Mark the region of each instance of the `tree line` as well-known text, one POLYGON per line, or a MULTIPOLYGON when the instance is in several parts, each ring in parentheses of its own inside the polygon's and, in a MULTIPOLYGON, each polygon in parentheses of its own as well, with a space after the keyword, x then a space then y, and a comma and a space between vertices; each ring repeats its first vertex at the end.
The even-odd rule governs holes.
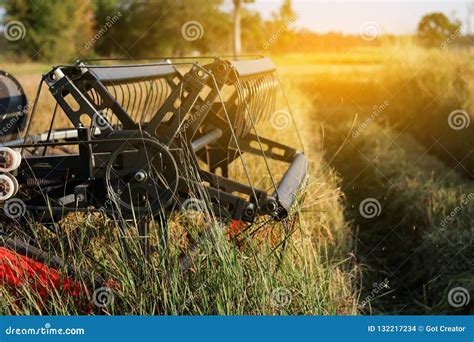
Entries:
MULTIPOLYGON (((382 40, 378 35, 369 39, 361 35, 345 35, 338 33, 318 34, 305 30, 294 29, 297 16, 293 9, 291 0, 282 0, 280 9, 271 15, 269 19, 264 19, 258 12, 250 10, 246 4, 255 0, 233 0, 233 9, 224 9, 223 0, 94 0, 0 0, 0 6, 5 12, 2 20, 4 34, 0 42, 1 54, 19 58, 43 61, 61 61, 87 57, 109 56, 133 58, 159 56, 180 56, 198 54, 227 54, 235 52, 269 54, 296 52, 339 51, 361 46, 380 45, 382 40), (11 23, 16 23, 23 32, 20 39, 6 39, 5 31, 14 27, 11 23)), ((452 35, 458 27, 444 17, 438 15, 427 19, 419 29, 424 42, 432 45, 434 40, 443 40, 452 35), (431 33, 432 21, 440 25, 445 25, 444 30, 435 30, 436 35, 431 33)))

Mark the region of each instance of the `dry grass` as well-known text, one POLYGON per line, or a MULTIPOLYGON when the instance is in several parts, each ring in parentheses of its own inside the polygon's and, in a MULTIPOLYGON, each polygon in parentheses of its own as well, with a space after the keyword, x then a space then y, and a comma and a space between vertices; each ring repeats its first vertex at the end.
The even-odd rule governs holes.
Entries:
POLYGON ((318 67, 301 84, 303 91, 316 105, 315 121, 322 122, 326 131, 324 143, 327 160, 331 160, 342 179, 342 189, 347 197, 346 218, 353 221, 358 233, 357 255, 365 266, 363 299, 372 291, 372 284, 379 284, 387 277, 390 281, 390 288, 383 297, 371 301, 365 309, 381 313, 410 313, 414 314, 453 313, 469 313, 470 307, 454 308, 448 304, 448 292, 452 287, 461 286, 469 290, 473 285, 471 252, 473 240, 472 197, 467 207, 460 204, 474 191, 472 179, 474 141, 472 136, 473 90, 473 51, 425 50, 413 46, 402 48, 365 74, 342 68, 328 71, 318 67), (448 124, 449 113, 460 108, 471 114, 471 125, 465 129, 453 130, 448 124), (366 198, 376 198, 381 204, 381 214, 373 219, 362 218, 359 208, 360 203, 366 198), (442 221, 455 210, 457 217, 446 225, 442 221))

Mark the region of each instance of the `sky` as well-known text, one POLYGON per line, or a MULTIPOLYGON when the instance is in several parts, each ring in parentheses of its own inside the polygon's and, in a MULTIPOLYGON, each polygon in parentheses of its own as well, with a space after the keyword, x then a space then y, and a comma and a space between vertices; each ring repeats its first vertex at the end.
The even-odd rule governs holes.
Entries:
MULTIPOLYGON (((454 17, 466 24, 467 18, 467 7, 470 2, 474 5, 474 1, 448 0, 429 1, 425 0, 406 0, 390 1, 382 0, 376 1, 344 0, 293 0, 293 6, 298 18, 295 26, 306 28, 316 32, 325 33, 330 31, 356 34, 360 32, 361 25, 367 22, 376 22, 381 29, 382 33, 404 34, 415 33, 420 17, 431 12, 442 12, 450 17, 454 17)), ((253 4, 245 5, 249 8, 259 11, 264 18, 270 18, 272 11, 277 11, 282 4, 282 0, 258 0, 253 4)), ((231 7, 231 0, 226 0, 225 7, 231 7)), ((465 29, 467 25, 463 25, 463 32, 465 29)), ((474 17, 472 23, 474 31, 474 17)))

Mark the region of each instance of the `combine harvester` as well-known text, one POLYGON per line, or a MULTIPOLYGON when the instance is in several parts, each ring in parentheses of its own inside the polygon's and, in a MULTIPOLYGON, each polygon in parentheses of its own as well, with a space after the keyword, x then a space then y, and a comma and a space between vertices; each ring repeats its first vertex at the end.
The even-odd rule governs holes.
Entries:
MULTIPOLYGON (((150 220, 159 221, 164 242, 167 236, 167 223, 170 214, 193 203, 224 221, 250 226, 261 216, 280 221, 287 216, 307 173, 307 160, 304 154, 291 147, 264 137, 258 133, 257 124, 268 120, 274 111, 280 87, 274 64, 268 58, 252 57, 236 59, 208 58, 160 60, 143 64, 129 64, 112 60, 89 60, 55 67, 42 77, 35 100, 30 107, 21 85, 10 74, 0 73, 0 128, 1 136, 0 159, 0 199, 3 211, 1 244, 5 255, 12 250, 37 261, 43 251, 28 248, 15 232, 33 222, 50 227, 72 212, 101 212, 125 227, 130 221, 139 231, 139 236, 147 237, 150 220), (34 122, 45 120, 45 113, 37 113, 38 103, 45 85, 57 102, 47 131, 38 135, 29 134, 34 122), (251 176, 254 169, 245 162, 244 153, 258 157, 272 184, 270 191, 253 186, 251 176), (288 164, 282 178, 276 180, 269 167, 269 159, 288 164), (243 171, 245 182, 229 178, 229 170, 237 165, 243 171), (66 128, 55 128, 60 122, 67 122, 66 128)), ((144 253, 149 248, 145 242, 144 253)))

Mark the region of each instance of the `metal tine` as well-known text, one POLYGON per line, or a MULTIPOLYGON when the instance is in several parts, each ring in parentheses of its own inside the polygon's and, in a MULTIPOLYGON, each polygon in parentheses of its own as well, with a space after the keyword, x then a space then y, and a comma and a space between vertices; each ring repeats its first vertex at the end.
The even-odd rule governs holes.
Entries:
MULTIPOLYGON (((269 166, 268 161, 259 138, 259 134, 256 127, 256 123, 253 116, 252 115, 249 111, 250 109, 248 102, 244 102, 244 103, 246 107, 246 112, 249 116, 251 129, 253 129, 254 132, 257 138, 258 144, 259 144, 267 171, 269 174, 272 184, 272 185, 276 192, 278 191, 277 188, 273 175, 269 166)), ((241 85, 242 87, 242 82, 241 82, 238 77, 237 80, 235 84, 238 89, 241 85)), ((246 133, 247 133, 251 130, 245 132, 246 133)))
POLYGON ((140 120, 141 123, 149 122, 150 121, 150 117, 155 109, 156 103, 158 100, 158 91, 155 92, 155 88, 158 89, 158 86, 156 85, 157 81, 156 80, 152 80, 149 82, 150 88, 149 103, 148 108, 144 111, 140 120))
POLYGON ((248 133, 251 128, 251 122, 247 119, 245 119, 247 115, 251 115, 253 120, 258 119, 258 115, 260 108, 261 94, 259 88, 259 76, 247 80, 246 85, 249 90, 248 101, 244 108, 244 113, 243 117, 245 121, 245 125, 244 134, 248 133))
POLYGON ((240 136, 244 135, 245 129, 245 120, 246 106, 247 100, 250 96, 250 90, 249 86, 248 81, 243 81, 245 82, 240 82, 236 83, 236 86, 239 91, 241 95, 239 99, 239 110, 237 114, 237 125, 238 131, 240 136))
POLYGON ((112 86, 108 86, 107 88, 109 92, 112 90, 114 94, 114 98, 118 101, 119 101, 117 94, 116 87, 112 86))
POLYGON ((255 80, 255 85, 256 93, 258 94, 256 99, 255 100, 255 108, 253 113, 252 114, 255 119, 256 122, 260 122, 262 118, 262 113, 265 109, 265 83, 264 85, 265 79, 265 75, 261 76, 255 80))
POLYGON ((260 119, 261 121, 265 120, 267 116, 267 112, 269 108, 269 98, 271 90, 269 82, 269 75, 265 75, 262 79, 262 84, 261 84, 263 96, 262 97, 262 109, 260 113, 260 119))
POLYGON ((264 102, 264 96, 261 82, 262 80, 262 76, 258 76, 260 77, 255 78, 253 83, 255 95, 254 102, 253 106, 254 108, 251 113, 255 121, 260 121, 261 112, 264 102))
POLYGON ((131 82, 133 83, 129 83, 125 84, 129 87, 126 88, 129 90, 128 96, 129 94, 131 105, 130 110, 129 112, 132 117, 134 121, 136 121, 136 117, 135 117, 137 112, 136 109, 136 102, 137 98, 136 83, 138 82, 131 82), (130 90, 131 87, 133 87, 133 91, 130 90))
POLYGON ((126 83, 127 88, 128 92, 127 96, 128 95, 130 99, 130 109, 128 110, 127 111, 133 120, 136 121, 136 95, 136 82, 132 82, 134 83, 126 83))
POLYGON ((162 89, 161 83, 162 85, 163 80, 159 79, 155 84, 156 88, 155 92, 156 94, 154 103, 152 111, 150 114, 150 119, 151 121, 151 116, 158 111, 159 106, 160 107, 164 100, 163 99, 163 95, 160 90, 162 89))
POLYGON ((119 96, 116 97, 117 101, 121 104, 122 107, 125 107, 124 98, 124 92, 122 87, 119 83, 118 87, 113 86, 115 90, 116 88, 119 96))
MULTIPOLYGON (((244 114, 247 112, 251 112, 255 99, 254 101, 255 93, 254 95, 253 83, 254 79, 253 78, 248 80, 245 84, 248 90, 248 94, 246 99, 246 105, 244 102, 244 111, 243 118, 249 114, 244 114)), ((246 132, 248 128, 248 120, 245 120, 245 128, 244 132, 246 132)))
POLYGON ((142 103, 142 98, 144 98, 143 95, 144 95, 142 87, 144 82, 143 81, 138 83, 137 85, 139 89, 140 89, 138 95, 138 107, 135 116, 136 119, 134 120, 139 123, 138 118, 139 114, 143 111, 144 107, 144 103, 142 103))
MULTIPOLYGON (((116 87, 114 86, 111 86, 107 87, 107 88, 109 92, 113 91, 114 95, 114 97, 118 102, 119 100, 117 94, 116 87)), ((113 119, 112 121, 109 120, 111 123, 113 125, 118 123, 118 119, 114 118, 113 119)))
POLYGON ((275 99, 276 101, 276 86, 274 80, 274 75, 270 74, 265 79, 265 84, 266 94, 265 101, 266 101, 265 105, 265 109, 262 114, 263 118, 263 120, 267 120, 269 116, 274 110, 274 106, 275 102, 272 100, 275 99))
MULTIPOLYGON (((133 120, 137 122, 144 123, 150 121, 152 116, 161 106, 171 93, 171 88, 166 79, 153 79, 155 80, 116 84, 107 87, 124 110, 129 113, 133 120)), ((118 118, 114 118, 112 119, 118 123, 118 118)))
POLYGON ((150 109, 150 113, 146 115, 146 117, 141 121, 147 121, 148 123, 151 119, 151 116, 155 113, 160 105, 161 99, 160 87, 161 79, 157 80, 153 80, 151 84, 152 93, 153 101, 150 109))
POLYGON ((262 77, 260 87, 261 85, 262 102, 258 112, 259 116, 258 121, 265 120, 268 118, 269 113, 273 111, 272 100, 271 100, 274 95, 275 90, 272 83, 272 78, 273 78, 271 74, 267 74, 262 77))
POLYGON ((261 84, 260 84, 262 91, 261 90, 262 96, 262 101, 261 106, 258 112, 259 116, 258 120, 263 120, 267 118, 268 114, 268 112, 272 109, 270 105, 270 99, 272 95, 271 80, 271 75, 264 75, 261 80, 261 84))
POLYGON ((151 85, 151 81, 146 81, 142 83, 142 85, 145 90, 141 95, 143 98, 143 103, 141 106, 140 112, 139 113, 139 117, 137 117, 137 121, 141 124, 143 124, 145 119, 146 119, 147 115, 146 115, 149 108, 151 99, 150 98, 151 91, 150 90, 151 85))
POLYGON ((157 111, 160 105, 161 101, 162 93, 162 89, 161 84, 162 80, 161 79, 159 80, 153 80, 151 84, 152 88, 151 87, 152 91, 153 101, 151 107, 150 105, 150 110, 149 115, 147 112, 147 116, 142 120, 147 122, 151 120, 151 116, 157 111))
POLYGON ((238 89, 240 88, 236 85, 235 85, 237 93, 237 104, 235 117, 234 121, 235 127, 235 131, 236 131, 239 136, 241 131, 240 124, 242 108, 242 105, 245 94, 243 89, 238 89))
POLYGON ((268 116, 272 114, 273 111, 275 111, 277 98, 278 90, 278 79, 276 74, 273 74, 272 77, 272 90, 271 95, 272 95, 271 99, 270 108, 268 116))
POLYGON ((91 99, 92 99, 93 103, 100 105, 100 102, 99 104, 96 96, 96 93, 94 88, 91 88, 87 93, 91 99))
POLYGON ((142 82, 145 89, 145 91, 143 94, 143 109, 141 113, 140 114, 139 122, 141 123, 145 122, 142 120, 146 119, 149 108, 151 101, 151 97, 150 99, 151 93, 151 86, 152 82, 150 81, 142 82))
POLYGON ((245 95, 245 89, 241 89, 236 85, 235 85, 238 96, 238 103, 236 108, 236 112, 234 120, 235 130, 237 134, 237 135, 241 135, 241 131, 242 131, 241 127, 242 115, 242 111, 243 103, 245 95))
MULTIPOLYGON (((246 115, 251 115, 253 119, 254 118, 256 111, 256 107, 258 103, 259 97, 258 91, 256 86, 257 86, 256 82, 258 78, 258 75, 257 77, 250 79, 249 84, 250 93, 249 98, 249 105, 248 112, 250 112, 246 115)), ((244 121, 246 122, 245 133, 247 133, 250 129, 250 125, 249 120, 244 121)))
POLYGON ((129 105, 127 109, 127 111, 132 117, 133 118, 134 107, 135 101, 135 95, 134 97, 135 92, 131 91, 131 87, 133 86, 134 88, 135 84, 136 83, 125 83, 125 86, 127 90, 126 96, 127 96, 129 101, 129 105))
POLYGON ((250 123, 248 118, 247 120, 248 115, 252 115, 252 119, 255 111, 255 105, 257 104, 258 100, 258 95, 256 91, 256 84, 255 82, 258 76, 248 80, 247 84, 249 91, 249 93, 247 101, 246 108, 244 108, 244 115, 243 115, 245 122, 245 129, 244 134, 248 132, 250 128, 250 123))
POLYGON ((146 96, 146 92, 143 90, 145 86, 146 81, 143 81, 138 83, 139 92, 138 97, 138 105, 139 103, 138 109, 136 115, 136 122, 140 122, 140 118, 139 118, 143 112, 145 108, 146 96))
MULTIPOLYGON (((122 84, 119 85, 122 93, 123 101, 124 108, 127 113, 129 113, 129 106, 130 100, 129 96, 126 96, 126 92, 123 89, 122 84), (125 101, 127 101, 127 103, 125 106, 125 101)), ((125 84, 126 87, 129 87, 127 86, 129 85, 125 84)))
POLYGON ((103 103, 103 100, 101 96, 99 96, 98 92, 93 88, 91 89, 94 95, 94 99, 95 103, 97 103, 100 107, 103 103))
POLYGON ((277 88, 276 79, 274 73, 267 73, 247 79, 240 79, 236 87, 238 103, 237 106, 235 122, 236 131, 240 135, 247 133, 251 130, 252 124, 246 117, 246 115, 251 115, 254 122, 259 122, 264 119, 268 118, 269 114, 273 111, 276 101, 276 96, 277 88))
POLYGON ((160 94, 159 103, 158 101, 156 108, 154 109, 154 113, 155 112, 163 105, 166 100, 171 94, 171 88, 168 83, 164 79, 160 79, 158 84, 160 85, 160 88, 157 89, 158 94, 160 94), (167 89, 167 92, 164 92, 163 89, 167 89))
POLYGON ((147 115, 152 99, 151 95, 152 93, 153 82, 144 82, 144 85, 146 89, 146 93, 144 101, 144 107, 141 114, 139 122, 142 124, 144 123, 147 117, 147 115))
POLYGON ((245 83, 240 86, 242 87, 237 87, 239 92, 239 101, 238 110, 236 114, 236 133, 237 131, 239 136, 243 135, 244 127, 245 102, 249 91, 245 83))
POLYGON ((242 112, 241 116, 242 126, 242 134, 243 136, 248 129, 248 122, 245 118, 248 111, 248 109, 252 101, 253 94, 252 89, 251 80, 249 80, 243 84, 246 90, 246 96, 242 105, 242 112))
POLYGON ((266 116, 266 112, 268 109, 268 98, 269 92, 268 75, 263 75, 261 79, 259 84, 261 96, 261 100, 260 107, 258 113, 259 116, 258 121, 263 121, 263 120, 266 116))

